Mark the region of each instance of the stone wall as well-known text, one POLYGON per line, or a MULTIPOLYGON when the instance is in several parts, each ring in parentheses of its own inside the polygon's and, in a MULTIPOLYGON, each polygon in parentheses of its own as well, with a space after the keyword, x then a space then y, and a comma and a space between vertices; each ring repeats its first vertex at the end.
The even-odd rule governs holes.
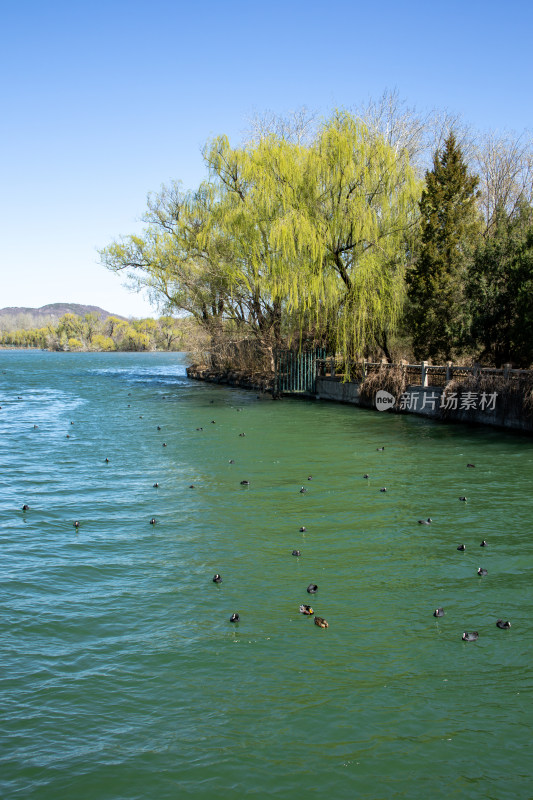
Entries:
MULTIPOLYGON (((460 408, 462 398, 459 394, 457 408, 441 408, 443 389, 438 387, 425 387, 413 385, 408 386, 402 397, 402 409, 398 408, 398 397, 394 408, 386 413, 412 413, 437 420, 470 424, 480 424, 506 428, 533 434, 533 420, 524 418, 520 418, 507 409, 503 399, 495 398, 494 408, 489 407, 493 404, 489 402, 483 410, 478 402, 475 408, 460 408)), ((346 403, 374 409, 376 407, 360 398, 359 383, 343 383, 340 378, 320 377, 316 381, 316 399, 346 403)))

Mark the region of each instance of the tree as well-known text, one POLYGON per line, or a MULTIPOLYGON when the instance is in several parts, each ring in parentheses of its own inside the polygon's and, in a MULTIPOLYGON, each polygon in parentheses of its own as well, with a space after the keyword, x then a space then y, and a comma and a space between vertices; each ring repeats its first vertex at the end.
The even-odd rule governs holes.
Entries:
POLYGON ((498 135, 494 133, 488 133, 481 137, 475 150, 475 160, 477 172, 480 178, 480 206, 485 222, 486 232, 491 236, 499 224, 501 235, 502 212, 506 213, 510 219, 518 212, 523 203, 530 204, 533 200, 533 148, 524 135, 517 137, 508 134, 498 135))
POLYGON ((394 327, 402 309, 408 238, 416 219, 419 188, 405 148, 389 146, 384 137, 347 113, 338 113, 323 125, 312 144, 302 142, 305 121, 271 134, 262 128, 255 141, 233 149, 225 136, 218 137, 205 148, 204 155, 210 178, 195 193, 183 194, 176 183, 149 199, 145 234, 122 239, 101 251, 103 263, 116 272, 124 271, 137 288, 147 288, 166 310, 179 309, 191 313, 210 334, 213 353, 223 361, 246 348, 255 350, 263 368, 274 370, 274 351, 288 340, 327 339, 349 357, 360 355, 383 327, 394 327))
POLYGON ((533 208, 523 202, 514 213, 508 214, 502 206, 498 207, 494 215, 492 235, 481 241, 477 249, 469 271, 468 294, 471 303, 473 344, 481 349, 480 358, 498 366, 504 363, 513 362, 523 367, 529 367, 533 360, 533 208))
POLYGON ((469 173, 453 131, 445 140, 443 152, 435 152, 432 171, 426 171, 426 184, 420 200, 421 225, 419 254, 413 267, 407 274, 408 298, 410 305, 408 314, 413 338, 413 350, 416 358, 449 359, 461 352, 466 342, 469 323, 465 293, 465 283, 468 260, 480 231, 480 216, 476 206, 478 178, 469 173))

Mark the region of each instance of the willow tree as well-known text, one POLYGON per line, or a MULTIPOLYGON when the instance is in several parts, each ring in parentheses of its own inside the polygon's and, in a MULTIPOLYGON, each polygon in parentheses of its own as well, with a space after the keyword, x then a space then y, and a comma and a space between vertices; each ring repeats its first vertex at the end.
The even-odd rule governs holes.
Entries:
POLYGON ((363 354, 398 323, 404 302, 404 273, 409 254, 409 240, 416 224, 419 187, 405 150, 394 150, 380 135, 370 131, 362 121, 341 112, 325 123, 314 145, 304 150, 279 145, 274 159, 257 148, 255 156, 264 172, 261 199, 266 214, 271 216, 270 242, 282 267, 271 276, 276 293, 287 298, 288 307, 306 315, 310 309, 332 333, 337 348, 350 359, 363 354))
POLYGON ((395 325, 403 300, 403 278, 409 233, 413 224, 418 188, 406 152, 395 149, 348 114, 338 114, 324 125, 313 144, 304 144, 272 133, 235 149, 223 135, 212 142, 203 151, 210 178, 194 194, 182 195, 177 185, 150 199, 146 220, 149 224, 143 235, 117 241, 101 252, 105 265, 116 271, 125 271, 137 287, 144 286, 169 309, 179 308, 189 312, 221 338, 224 332, 254 342, 264 363, 274 369, 274 351, 296 332, 305 337, 311 324, 323 335, 327 330, 334 345, 350 356, 362 353, 381 332, 395 325))

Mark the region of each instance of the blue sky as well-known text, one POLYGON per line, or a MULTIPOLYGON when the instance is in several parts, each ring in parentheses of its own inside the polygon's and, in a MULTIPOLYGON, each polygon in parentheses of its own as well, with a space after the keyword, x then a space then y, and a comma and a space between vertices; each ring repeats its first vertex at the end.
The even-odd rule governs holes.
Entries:
POLYGON ((140 231, 147 193, 172 179, 182 179, 185 188, 194 188, 205 175, 200 149, 209 138, 224 132, 237 144, 252 114, 268 110, 283 113, 306 106, 324 116, 335 108, 351 108, 396 87, 401 98, 421 111, 438 108, 462 115, 464 122, 479 130, 533 131, 531 32, 533 28, 533 4, 521 0, 505 3, 486 0, 348 2, 344 0, 254 3, 233 1, 193 4, 163 0, 38 0, 0 1, 0 64, 1 68, 0 171, 3 187, 0 212, 2 274, 0 307, 65 301, 99 305, 115 313, 138 316, 153 313, 145 299, 122 288, 120 278, 100 267, 97 251, 119 235, 140 231))

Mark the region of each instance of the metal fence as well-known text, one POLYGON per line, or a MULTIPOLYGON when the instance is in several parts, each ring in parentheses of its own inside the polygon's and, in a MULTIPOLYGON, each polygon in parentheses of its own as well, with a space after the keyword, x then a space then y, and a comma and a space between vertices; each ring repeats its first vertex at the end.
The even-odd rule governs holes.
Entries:
POLYGON ((276 380, 275 385, 277 393, 300 394, 315 394, 316 386, 317 366, 324 361, 327 352, 322 349, 309 351, 281 351, 277 353, 276 364, 276 380))

